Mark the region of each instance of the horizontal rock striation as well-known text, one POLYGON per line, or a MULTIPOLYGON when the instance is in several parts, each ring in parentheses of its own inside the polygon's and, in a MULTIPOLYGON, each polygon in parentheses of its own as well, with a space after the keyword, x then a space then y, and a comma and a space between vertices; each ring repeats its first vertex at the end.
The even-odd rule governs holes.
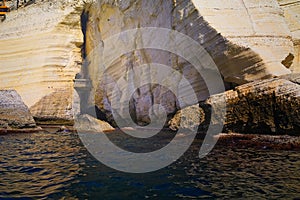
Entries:
POLYGON ((0 52, 0 88, 5 89, 14 88, 21 96, 27 106, 32 107, 31 111, 34 116, 43 117, 50 117, 51 113, 53 118, 62 117, 55 114, 71 109, 69 103, 54 105, 54 103, 49 103, 42 106, 37 104, 44 98, 49 98, 49 95, 54 94, 52 98, 54 102, 60 99, 56 99, 58 91, 64 90, 63 96, 72 99, 73 80, 75 76, 80 70, 82 60, 81 55, 81 47, 83 43, 83 39, 80 22, 80 17, 83 5, 81 1, 44 1, 36 0, 34 4, 14 10, 7 14, 7 19, 0 24, 0 41, 1 45, 0 52))
MULTIPOLYGON (((144 27, 157 27, 175 30, 188 35, 206 50, 218 68, 228 88, 254 81, 288 74, 292 71, 297 72, 299 64, 299 24, 297 18, 299 11, 299 1, 293 0, 277 0, 263 1, 241 0, 234 1, 224 0, 217 1, 205 0, 139 0, 135 1, 127 0, 119 0, 91 1, 87 3, 81 0, 71 1, 47 1, 37 0, 30 4, 24 5, 18 10, 14 10, 7 15, 7 19, 0 25, 0 41, 2 45, 0 52, 0 89, 14 88, 20 95, 35 117, 40 120, 69 121, 73 119, 74 107, 71 101, 73 97, 73 79, 82 66, 79 78, 91 81, 93 86, 91 98, 85 98, 89 107, 96 105, 106 116, 109 121, 113 122, 113 113, 122 118, 131 116, 138 124, 144 125, 151 122, 151 117, 159 117, 162 113, 167 115, 167 121, 181 108, 191 105, 185 102, 181 105, 182 100, 178 96, 178 92, 187 99, 195 95, 198 101, 202 101, 209 97, 208 89, 204 80, 203 74, 199 74, 187 60, 173 53, 158 49, 142 49, 130 51, 118 56, 116 60, 104 69, 100 67, 103 63, 99 58, 105 46, 110 46, 109 56, 117 54, 120 46, 111 46, 104 42, 113 35, 129 29, 144 27), (149 72, 153 68, 150 63, 165 65, 179 72, 179 76, 173 73, 165 73, 164 86, 154 83, 154 79, 149 72), (188 87, 180 88, 180 84, 183 78, 187 79, 192 88, 188 87), (113 92, 117 83, 121 83, 118 94, 113 92), (158 104, 162 107, 154 106, 158 104)), ((159 41, 167 43, 172 42, 172 34, 160 38, 152 37, 153 45, 159 41)), ((134 44, 138 46, 143 42, 137 33, 134 44)), ((127 41, 128 38, 119 37, 118 42, 127 41)), ((204 66, 205 70, 215 73, 211 68, 204 66)), ((204 59, 199 54, 199 60, 204 59)))
POLYGON ((36 124, 27 106, 25 105, 20 96, 15 90, 0 90, 0 132, 7 131, 14 129, 25 129, 36 128, 36 124))
POLYGON ((199 1, 195 0, 187 1, 182 0, 177 2, 174 12, 178 17, 175 18, 176 30, 182 31, 190 36, 204 46, 210 54, 216 63, 220 71, 224 77, 225 81, 240 84, 259 79, 291 73, 282 63, 290 53, 293 53, 294 49, 290 32, 283 16, 283 13, 276 0, 266 1, 253 1, 249 0, 227 1, 229 0, 213 1, 207 0, 199 1))
MULTIPOLYGON (((212 101, 216 105, 224 103, 221 97, 225 94, 226 100, 226 109, 227 109, 225 121, 224 131, 230 132, 253 133, 269 133, 299 135, 300 131, 300 85, 284 79, 274 78, 276 79, 269 79, 262 81, 257 81, 239 86, 232 90, 227 91, 223 94, 215 95, 211 96, 203 106, 207 112, 207 105, 212 105, 212 101)), ((217 114, 215 115, 218 116, 218 110, 215 110, 217 114)), ((207 113, 206 114, 207 116, 211 116, 207 113)))

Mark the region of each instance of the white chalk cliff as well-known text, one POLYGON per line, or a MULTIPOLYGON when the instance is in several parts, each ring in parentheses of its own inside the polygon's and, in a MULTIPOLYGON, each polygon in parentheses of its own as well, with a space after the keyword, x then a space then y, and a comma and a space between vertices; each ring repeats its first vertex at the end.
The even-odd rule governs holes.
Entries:
MULTIPOLYGON (((106 46, 102 42, 114 34, 128 29, 142 27, 158 27, 172 29, 188 35, 205 48, 216 64, 226 83, 239 84, 300 71, 299 56, 300 27, 298 18, 300 14, 300 2, 295 0, 161 0, 104 0, 86 4, 82 0, 70 1, 35 1, 37 2, 9 13, 6 20, 0 24, 0 89, 16 89, 24 101, 30 108, 34 116, 45 119, 53 117, 64 119, 72 119, 73 80, 82 66, 81 48, 84 41, 80 23, 80 16, 85 4, 86 24, 85 54, 89 55, 98 44, 106 46)), ((89 74, 96 92, 95 99, 96 105, 109 116, 112 110, 110 103, 117 97, 121 103, 116 112, 122 116, 122 102, 134 87, 126 88, 123 93, 116 97, 111 92, 114 86, 114 81, 131 76, 136 85, 149 78, 147 72, 140 74, 129 74, 130 70, 143 64, 158 63, 169 66, 181 72, 190 82, 195 91, 181 91, 188 96, 191 92, 197 95, 198 100, 204 100, 209 96, 201 75, 197 74, 189 62, 169 52, 150 49, 142 49, 121 56, 108 69, 112 79, 100 79, 93 67, 98 64, 91 59, 88 68, 89 74)), ((161 104, 165 109, 167 114, 175 113, 179 107, 175 95, 166 88, 154 84, 139 87, 131 99, 130 111, 135 120, 144 123, 149 123, 149 114, 156 113, 150 109, 153 104, 161 104)))
POLYGON ((81 47, 83 40, 80 23, 80 16, 83 4, 78 1, 73 1, 70 3, 63 1, 36 1, 36 3, 23 8, 22 7, 7 14, 7 19, 0 24, 0 83, 1 89, 16 89, 28 107, 32 107, 31 112, 35 115, 40 115, 46 118, 55 116, 72 119, 72 104, 73 80, 76 73, 80 71, 81 63, 81 47), (56 93, 60 91, 60 95, 51 95, 56 93), (69 98, 69 102, 64 100, 69 98))

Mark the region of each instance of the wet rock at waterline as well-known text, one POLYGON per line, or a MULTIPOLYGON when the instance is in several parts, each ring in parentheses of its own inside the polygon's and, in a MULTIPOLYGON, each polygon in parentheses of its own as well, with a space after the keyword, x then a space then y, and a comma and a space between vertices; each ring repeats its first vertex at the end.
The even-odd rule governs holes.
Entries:
MULTIPOLYGON (((299 3, 295 0, 262 1, 258 3, 248 0, 234 2, 227 0, 220 0, 217 4, 213 1, 175 0, 141 0, 131 1, 127 0, 85 1, 80 0, 68 1, 60 1, 56 0, 48 1, 36 0, 34 4, 22 7, 7 14, 7 19, 0 24, 0 40, 5 48, 0 49, 0 77, 2 89, 15 88, 21 96, 35 118, 46 123, 54 124, 69 123, 74 117, 73 90, 73 80, 78 72, 82 79, 91 79, 96 95, 92 94, 90 100, 100 109, 111 124, 115 121, 112 112, 122 118, 125 110, 121 103, 125 99, 131 94, 130 99, 129 113, 135 122, 140 125, 147 125, 151 121, 149 116, 160 116, 151 107, 155 104, 159 104, 164 108, 169 119, 180 107, 177 102, 178 98, 169 88, 156 84, 142 84, 148 81, 152 83, 153 79, 149 78, 148 70, 137 73, 138 67, 144 64, 155 63, 160 63, 180 72, 189 82, 193 88, 182 88, 182 96, 186 97, 194 93, 200 102, 208 98, 208 92, 202 77, 189 62, 174 53, 155 49, 141 49, 128 52, 117 57, 111 65, 106 68, 107 75, 104 80, 97 73, 98 60, 87 60, 96 47, 100 56, 102 45, 110 46, 104 43, 106 39, 117 33, 130 29, 141 27, 157 27, 175 30, 187 35, 196 41, 200 45, 205 48, 215 63, 229 88, 259 79, 263 79, 299 71, 299 24, 296 17, 299 12, 299 3), (117 81, 132 79, 134 84, 121 84, 124 90, 115 99, 116 95, 112 93, 117 81), (112 100, 116 100, 119 107, 112 107, 112 100), (27 16, 25 21, 22 16, 27 16)), ((232 117, 246 124, 252 119, 247 116, 243 116, 245 108, 238 106, 241 110, 237 116, 232 117)), ((274 126, 272 117, 265 117, 261 120, 271 131, 282 129, 274 126)), ((177 78, 169 73, 166 86, 177 86, 181 77, 177 78)), ((169 42, 173 37, 152 37, 153 44, 158 41, 169 42)), ((226 93, 234 99, 237 95, 235 91, 226 93)), ((113 55, 118 48, 111 46, 113 51, 108 52, 113 55)), ((127 38, 119 37, 120 41, 127 41, 127 38)), ((141 39, 137 35, 135 43, 141 39)), ((268 110, 266 116, 271 116, 268 110)))
POLYGON ((12 131, 14 130, 27 129, 29 132, 29 129, 33 129, 37 128, 36 124, 27 106, 25 105, 20 96, 15 90, 0 90, 0 132, 12 131))
MULTIPOLYGON (((236 87, 234 90, 225 91, 226 103, 226 115, 224 127, 224 131, 229 132, 252 133, 286 134, 295 135, 300 135, 300 85, 284 79, 275 78, 261 81, 256 81, 236 87)), ((213 102, 221 104, 223 101, 220 95, 212 95, 203 105, 205 111, 209 110, 209 105, 213 102)), ((209 111, 205 116, 210 116, 209 111)), ((219 113, 217 109, 215 113, 219 113)))
POLYGON ((193 131, 197 131, 198 128, 201 123, 204 122, 205 118, 204 110, 197 105, 192 105, 194 106, 190 106, 178 111, 174 116, 168 123, 170 129, 174 130, 183 129, 189 129, 193 131))
POLYGON ((98 133, 109 132, 115 130, 109 123, 99 120, 87 114, 86 114, 76 117, 74 127, 78 132, 83 133, 89 132, 98 133))

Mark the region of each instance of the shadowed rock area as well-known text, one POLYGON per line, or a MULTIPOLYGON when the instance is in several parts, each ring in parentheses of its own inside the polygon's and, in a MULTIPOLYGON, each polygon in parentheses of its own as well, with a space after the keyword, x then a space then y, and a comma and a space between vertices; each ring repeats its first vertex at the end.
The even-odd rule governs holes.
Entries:
MULTIPOLYGON (((252 133, 283 134, 296 135, 300 135, 300 85, 284 79, 276 78, 261 81, 257 81, 235 87, 234 90, 225 91, 227 110, 224 127, 224 131, 229 132, 252 133)), ((202 106, 207 113, 206 116, 210 116, 210 111, 209 107, 213 104, 215 105, 216 116, 212 116, 212 122, 214 122, 213 118, 218 116, 218 104, 224 103, 222 101, 221 95, 212 95, 202 106)))
POLYGON ((0 90, 0 133, 3 132, 9 131, 15 129, 31 129, 36 128, 36 124, 27 106, 25 105, 20 96, 15 90, 0 90))

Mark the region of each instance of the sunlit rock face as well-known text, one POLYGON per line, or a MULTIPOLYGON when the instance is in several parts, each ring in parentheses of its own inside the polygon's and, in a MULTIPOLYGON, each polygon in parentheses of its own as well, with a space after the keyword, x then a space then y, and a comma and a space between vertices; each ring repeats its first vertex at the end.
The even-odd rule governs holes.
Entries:
POLYGON ((202 108, 201 109, 198 105, 194 105, 185 108, 177 112, 172 119, 168 122, 169 126, 170 129, 174 130, 185 129, 189 129, 192 131, 197 131, 199 125, 205 121, 205 114, 202 108))
MULTIPOLYGON (((70 1, 48 1, 36 0, 35 3, 11 12, 0 26, 0 89, 15 88, 36 118, 45 119, 72 119, 73 79, 82 67, 81 78, 91 78, 94 94, 90 100, 95 103, 100 110, 104 111, 108 119, 113 122, 112 111, 122 118, 126 113, 128 101, 129 98, 129 114, 135 121, 144 124, 150 123, 151 116, 166 114, 169 119, 177 110, 190 104, 186 103, 181 106, 176 92, 172 91, 167 87, 178 88, 179 83, 184 76, 189 82, 192 88, 184 87, 180 91, 187 99, 194 94, 198 101, 205 100, 209 95, 203 78, 187 60, 170 52, 156 49, 145 49, 129 51, 115 59, 113 63, 106 67, 106 74, 105 79, 99 75, 99 67, 102 63, 97 59, 89 59, 91 52, 101 55, 106 40, 115 34, 130 29, 142 27, 157 27, 175 30, 187 35, 193 39, 200 45, 205 48, 217 66, 226 83, 233 85, 238 85, 257 80, 286 74, 299 69, 299 60, 298 21, 292 17, 292 13, 298 13, 299 1, 277 0, 260 1, 250 0, 239 0, 235 1, 225 0, 216 1, 206 0, 112 0, 90 1, 80 21, 80 16, 85 5, 82 0, 70 1), (178 71, 181 77, 170 73, 166 75, 166 86, 162 86, 153 82, 148 71, 153 68, 148 63, 154 63, 164 65, 178 71), (116 84, 120 79, 133 84, 122 84, 121 88, 123 92, 113 93, 116 84), (83 39, 85 37, 84 54, 87 58, 82 66, 82 51, 83 39), (152 108, 153 104, 160 104, 161 107, 152 108), (136 71, 146 64, 145 70, 136 71), (112 106, 112 102, 117 102, 117 106, 112 106), (81 30, 81 24, 83 27, 84 37, 81 30)), ((172 40, 172 35, 165 35, 158 38, 153 34, 153 44, 158 40, 167 42, 172 40)), ((110 47, 112 55, 117 53, 118 47, 110 47)), ((125 41, 128 39, 120 37, 118 41, 125 41)), ((135 42, 140 43, 138 35, 135 42)))
POLYGON ((72 125, 73 123, 74 116, 72 115, 74 114, 73 110, 73 99, 72 95, 73 93, 72 88, 68 88, 66 89, 58 89, 54 92, 50 93, 50 94, 45 96, 42 98, 30 108, 30 112, 34 113, 35 120, 42 124, 67 124, 72 125))
POLYGON ((298 0, 278 0, 280 6, 283 10, 285 19, 291 32, 292 39, 294 46, 295 49, 293 54, 294 58, 293 62, 291 66, 291 70, 296 73, 300 73, 300 1, 298 0))
POLYGON ((81 133, 90 132, 98 133, 109 132, 114 131, 114 128, 108 123, 97 119, 87 114, 86 114, 79 116, 76 122, 75 127, 77 131, 81 133))
POLYGON ((225 79, 230 82, 242 83, 264 78, 267 76, 274 76, 290 73, 282 63, 290 53, 294 51, 290 32, 284 18, 283 13, 276 0, 261 1, 251 0, 240 0, 236 1, 224 0, 219 1, 201 0, 192 0, 193 5, 198 12, 208 24, 225 38, 227 42, 223 42, 223 47, 221 40, 213 39, 216 42, 212 42, 209 34, 196 34, 195 38, 200 35, 205 46, 207 41, 214 54, 213 56, 217 64, 225 79), (213 46, 217 46, 217 52, 213 46))
MULTIPOLYGON (((100 77, 103 74, 96 73, 104 69, 99 69, 99 63, 97 63, 97 58, 94 60, 90 60, 89 71, 95 90, 95 103, 101 110, 107 113, 107 118, 112 122, 111 110, 112 112, 111 103, 115 101, 116 116, 124 117, 129 110, 125 108, 129 101, 126 100, 130 98, 130 110, 131 117, 141 124, 150 122, 150 114, 156 115, 150 107, 154 104, 159 104, 165 108, 167 114, 174 113, 177 108, 175 95, 166 88, 156 84, 151 85, 147 84, 143 85, 141 84, 147 80, 151 83, 151 77, 148 70, 138 73, 134 70, 144 64, 153 63, 157 63, 169 66, 174 66, 171 53, 159 50, 142 49, 128 52, 124 55, 118 56, 111 66, 106 66, 106 78, 100 77), (122 84, 121 87, 122 92, 114 96, 113 91, 116 84, 121 79, 134 84, 122 84), (131 98, 129 93, 134 93, 131 98), (129 73, 133 70, 133 73, 129 73)), ((138 1, 101 1, 87 9, 89 15, 86 33, 86 51, 88 56, 95 51, 99 51, 99 57, 103 48, 106 44, 102 42, 115 34, 126 30, 141 27, 158 27, 172 29, 172 17, 173 1, 167 0, 166 1, 156 0, 151 1, 145 0, 138 1)), ((118 47, 112 48, 111 54, 117 54, 118 47)), ((138 44, 138 35, 136 41, 138 44)))
MULTIPOLYGON (((290 31, 284 17, 283 12, 276 0, 258 2, 250 0, 238 1, 223 0, 219 1, 203 0, 181 0, 177 1, 169 0, 164 1, 158 0, 151 1, 143 0, 133 1, 125 0, 119 1, 108 0, 97 2, 85 10, 89 16, 86 31, 86 52, 88 56, 97 49, 100 55, 102 54, 106 39, 117 33, 133 28, 146 27, 156 27, 173 29, 189 36, 205 48, 214 61, 226 82, 239 85, 256 80, 292 73, 288 68, 293 60, 290 55, 294 55, 294 48, 290 31)), ((127 95, 133 93, 130 102, 130 115, 139 123, 150 123, 150 115, 156 115, 151 106, 155 104, 161 104, 165 109, 167 114, 174 114, 179 107, 176 96, 167 89, 158 85, 147 85, 136 88, 144 80, 149 78, 148 73, 140 74, 134 72, 140 65, 150 63, 160 63, 177 70, 188 79, 194 90, 187 90, 185 94, 195 93, 199 101, 206 99, 209 95, 205 84, 201 75, 195 71, 193 66, 184 59, 169 52, 150 49, 136 50, 120 56, 109 66, 105 69, 109 77, 104 79, 99 78, 103 70, 99 72, 100 60, 89 59, 89 72, 96 93, 94 99, 98 108, 107 113, 108 119, 111 118, 112 109, 111 104, 117 96, 111 93, 119 79, 132 79, 133 86, 123 85, 122 93, 117 95, 121 105, 112 112, 118 115, 123 116, 122 99, 128 99, 127 95), (133 73, 129 72, 133 69, 133 73)), ((114 52, 112 47, 111 55, 117 53, 118 46, 114 52)), ((174 81, 175 86, 180 81, 174 81)), ((167 36, 164 40, 171 40, 167 36)), ((154 43, 156 38, 152 38, 154 43)))
POLYGON ((0 88, 4 89, 13 88, 17 90, 28 107, 33 107, 32 114, 40 116, 55 117, 56 113, 60 113, 60 117, 69 118, 70 105, 55 99, 60 96, 56 93, 64 91, 60 94, 71 100, 72 96, 73 81, 75 74, 79 72, 82 60, 81 55, 81 47, 83 40, 80 23, 80 16, 83 5, 78 1, 67 2, 63 1, 38 1, 34 4, 11 11, 7 16, 6 20, 1 23, 0 28, 0 41, 1 45, 0 52, 0 88), (46 95, 50 103, 38 104, 46 95))

